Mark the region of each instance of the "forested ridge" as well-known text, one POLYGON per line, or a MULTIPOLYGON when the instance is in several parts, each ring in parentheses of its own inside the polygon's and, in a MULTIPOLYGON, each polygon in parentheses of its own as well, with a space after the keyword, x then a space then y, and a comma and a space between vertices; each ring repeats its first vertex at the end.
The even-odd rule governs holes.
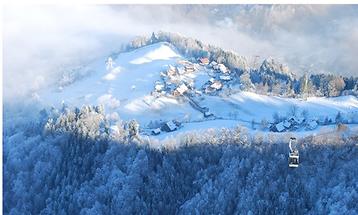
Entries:
POLYGON ((211 61, 224 64, 234 75, 233 84, 241 84, 242 90, 251 91, 262 94, 278 95, 288 97, 296 97, 319 96, 331 97, 343 95, 358 95, 358 77, 353 75, 348 77, 326 73, 319 74, 315 71, 298 69, 301 74, 297 74, 286 65, 284 63, 270 57, 266 58, 261 62, 257 62, 253 65, 249 58, 252 56, 242 56, 235 52, 202 42, 202 41, 175 33, 159 31, 160 32, 153 32, 151 36, 140 36, 134 39, 129 43, 122 46, 119 52, 111 54, 115 58, 119 53, 131 51, 151 44, 161 42, 165 42, 169 43, 175 47, 181 55, 193 62, 197 62, 198 58, 207 58, 211 61))
POLYGON ((357 134, 333 133, 321 136, 312 136, 299 140, 299 146, 301 165, 295 169, 288 169, 288 150, 287 139, 264 135, 250 135, 241 127, 231 130, 224 129, 216 132, 196 133, 184 135, 175 140, 167 140, 160 143, 161 147, 154 147, 154 143, 141 137, 128 137, 128 127, 124 126, 121 135, 111 136, 106 131, 104 111, 97 107, 83 107, 82 109, 72 110, 66 109, 49 113, 43 111, 30 117, 25 111, 14 115, 5 108, 4 123, 4 154, 3 158, 4 172, 4 194, 3 202, 5 214, 204 214, 357 214, 358 184, 358 138, 357 134))

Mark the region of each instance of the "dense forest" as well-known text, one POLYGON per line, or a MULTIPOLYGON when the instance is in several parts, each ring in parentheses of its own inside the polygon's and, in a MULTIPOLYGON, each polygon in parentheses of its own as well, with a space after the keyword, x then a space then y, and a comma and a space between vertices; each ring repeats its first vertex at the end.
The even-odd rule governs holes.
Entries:
MULTIPOLYGON (((224 50, 215 46, 206 44, 198 40, 180 35, 175 33, 163 32, 160 31, 149 36, 138 37, 126 45, 121 48, 121 51, 130 51, 148 45, 159 42, 167 42, 171 44, 184 56, 196 63, 197 59, 203 57, 208 57, 210 61, 215 61, 223 64, 231 70, 235 75, 235 80, 233 84, 241 84, 243 90, 253 91, 257 93, 264 94, 278 95, 282 96, 291 97, 324 96, 328 97, 344 95, 358 95, 358 77, 345 77, 337 75, 327 74, 317 74, 312 71, 303 71, 304 75, 300 76, 291 72, 288 67, 272 58, 265 59, 262 63, 257 66, 250 65, 246 57, 241 56, 231 51, 224 50)), ((112 55, 115 57, 118 53, 112 55)))
POLYGON ((62 110, 40 111, 35 114, 36 107, 27 106, 17 107, 6 104, 4 112, 4 143, 3 164, 4 194, 3 198, 4 214, 353 214, 358 214, 357 200, 358 196, 358 135, 337 132, 320 136, 312 136, 298 140, 301 162, 299 167, 295 169, 288 168, 287 157, 288 153, 287 138, 257 134, 251 136, 242 128, 197 134, 193 133, 184 135, 179 138, 160 142, 142 138, 136 132, 137 127, 133 121, 119 124, 120 130, 115 136, 108 131, 104 109, 100 107, 84 107, 80 109, 71 109, 64 106, 62 110))

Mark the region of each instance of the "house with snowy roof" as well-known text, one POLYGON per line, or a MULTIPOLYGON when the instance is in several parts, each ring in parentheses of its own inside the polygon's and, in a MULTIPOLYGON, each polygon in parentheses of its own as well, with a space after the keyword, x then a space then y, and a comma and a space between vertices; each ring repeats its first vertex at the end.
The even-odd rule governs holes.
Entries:
POLYGON ((181 85, 174 90, 173 94, 174 96, 178 96, 182 95, 188 91, 190 89, 185 85, 187 84, 182 83, 181 85))
POLYGON ((204 112, 204 117, 206 117, 206 118, 214 116, 214 115, 211 111, 207 110, 204 112))
POLYGON ((316 128, 317 128, 318 124, 316 120, 312 120, 310 121, 309 121, 307 125, 307 129, 312 130, 316 128))
POLYGON ((216 61, 212 61, 212 63, 211 61, 209 65, 214 68, 218 63, 216 61))
POLYGON ((218 64, 218 70, 223 73, 226 74, 230 72, 224 64, 218 64))
POLYGON ((210 86, 212 89, 219 90, 223 87, 223 84, 219 81, 215 80, 210 86))
POLYGON ((232 79, 230 75, 221 75, 219 76, 220 80, 225 81, 230 81, 232 79))
POLYGON ((201 57, 203 58, 199 58, 199 63, 202 65, 208 65, 209 63, 209 59, 206 57, 201 57))
POLYGON ((195 68, 193 64, 188 64, 184 66, 185 71, 189 73, 191 73, 195 71, 195 68))
POLYGON ((283 122, 283 126, 287 129, 291 127, 292 124, 287 120, 284 120, 283 122))
POLYGON ((170 132, 174 131, 178 129, 177 125, 172 121, 169 121, 164 124, 163 125, 161 128, 161 131, 170 132))
POLYGON ((161 92, 164 88, 164 84, 163 84, 159 82, 155 84, 155 91, 157 92, 161 92))
POLYGON ((177 66, 177 70, 180 75, 182 75, 186 73, 186 71, 184 67, 183 66, 179 66, 178 68, 177 66))
POLYGON ((273 127, 272 125, 270 130, 274 132, 282 132, 286 130, 286 127, 285 127, 283 122, 279 122, 281 123, 274 124, 273 127))
POLYGON ((151 132, 152 135, 159 135, 161 133, 161 129, 159 128, 155 128, 157 129, 153 129, 151 132))
POLYGON ((172 77, 170 76, 175 76, 177 72, 175 67, 174 67, 170 65, 169 66, 167 70, 167 76, 172 77))
POLYGON ((291 124, 295 125, 299 125, 303 123, 305 119, 302 117, 293 116, 288 119, 288 120, 291 124))

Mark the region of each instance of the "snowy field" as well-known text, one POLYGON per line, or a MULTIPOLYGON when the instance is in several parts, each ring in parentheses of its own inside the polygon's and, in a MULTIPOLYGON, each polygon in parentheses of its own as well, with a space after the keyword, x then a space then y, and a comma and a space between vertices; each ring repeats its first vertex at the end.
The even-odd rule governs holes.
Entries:
MULTIPOLYGON (((289 137, 293 136, 297 138, 303 138, 309 136, 314 136, 318 135, 331 134, 337 131, 337 125, 331 125, 319 126, 315 129, 311 130, 304 130, 304 129, 297 131, 278 132, 264 131, 257 129, 251 129, 251 123, 246 123, 241 121, 229 120, 210 120, 202 122, 192 122, 184 124, 182 128, 178 130, 169 133, 163 132, 156 136, 150 138, 160 139, 158 140, 174 139, 182 136, 183 135, 195 133, 200 134, 215 132, 220 132, 221 129, 242 129, 253 138, 257 134, 267 136, 274 136, 288 139, 289 137)), ((358 133, 358 124, 350 124, 348 130, 344 133, 349 135, 358 133)))

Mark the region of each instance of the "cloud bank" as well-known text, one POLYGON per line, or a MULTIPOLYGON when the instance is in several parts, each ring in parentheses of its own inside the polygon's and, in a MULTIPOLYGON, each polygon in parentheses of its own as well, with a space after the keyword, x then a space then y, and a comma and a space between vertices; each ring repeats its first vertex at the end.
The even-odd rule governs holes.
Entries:
POLYGON ((358 6, 324 5, 276 5, 272 6, 246 5, 144 5, 109 5, 107 6, 15 6, 5 6, 3 16, 4 96, 5 100, 19 97, 53 84, 64 69, 83 64, 97 58, 106 56, 134 37, 140 35, 148 35, 152 32, 161 30, 175 32, 235 51, 253 61, 254 56, 260 56, 260 60, 271 56, 278 59, 289 66, 292 70, 298 73, 307 72, 320 72, 347 75, 358 75, 358 63, 355 59, 358 54, 358 6))

